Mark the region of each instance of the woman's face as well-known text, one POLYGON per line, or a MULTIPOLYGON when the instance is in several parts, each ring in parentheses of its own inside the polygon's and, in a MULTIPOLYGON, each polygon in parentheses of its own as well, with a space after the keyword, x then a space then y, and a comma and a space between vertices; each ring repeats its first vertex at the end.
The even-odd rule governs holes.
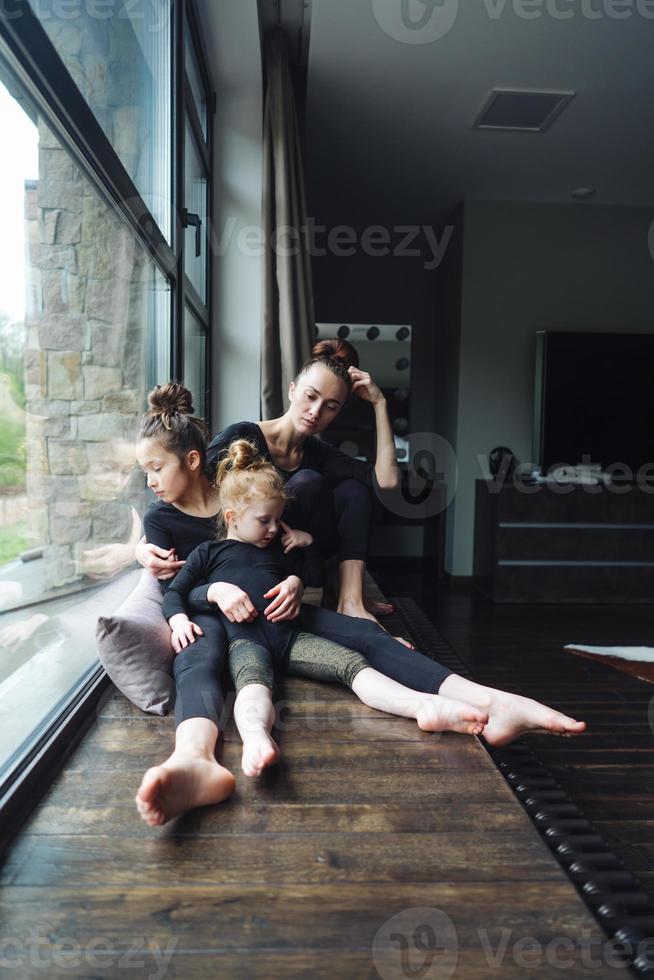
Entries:
POLYGON ((340 411, 348 395, 346 383, 321 364, 313 364, 307 371, 300 375, 297 381, 291 383, 289 390, 290 412, 295 428, 304 435, 310 435, 324 430, 340 411))
POLYGON ((148 487, 155 493, 158 498, 168 503, 173 503, 183 497, 190 487, 191 475, 189 470, 178 456, 167 450, 154 439, 144 439, 138 443, 136 453, 138 464, 146 474, 148 487))

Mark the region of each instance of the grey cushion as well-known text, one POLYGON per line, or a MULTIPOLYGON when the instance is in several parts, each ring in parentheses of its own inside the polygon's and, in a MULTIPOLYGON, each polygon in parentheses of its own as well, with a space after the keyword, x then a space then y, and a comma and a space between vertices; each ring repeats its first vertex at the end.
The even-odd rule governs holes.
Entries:
POLYGON ((100 659, 108 675, 119 690, 132 702, 144 711, 159 715, 166 715, 174 703, 174 682, 172 676, 173 653, 170 629, 162 611, 162 597, 158 582, 148 571, 144 569, 136 587, 112 615, 98 617, 96 637, 100 659))

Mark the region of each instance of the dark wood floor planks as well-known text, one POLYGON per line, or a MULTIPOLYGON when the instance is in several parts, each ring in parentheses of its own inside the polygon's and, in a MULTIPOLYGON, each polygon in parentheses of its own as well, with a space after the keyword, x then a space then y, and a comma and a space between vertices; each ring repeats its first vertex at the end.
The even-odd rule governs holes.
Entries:
POLYGON ((524 738, 629 868, 654 896, 654 686, 608 667, 564 652, 563 645, 574 642, 592 645, 654 645, 651 608, 643 606, 496 605, 477 593, 439 588, 420 576, 383 573, 378 578, 389 594, 412 595, 471 671, 477 681, 537 698, 587 722, 587 733, 571 740, 533 734, 524 738))
MULTIPOLYGON (((459 735, 427 736, 411 722, 380 715, 358 704, 348 691, 293 679, 283 692, 282 763, 256 782, 239 775, 236 795, 225 804, 196 811, 160 830, 146 828, 131 803, 143 769, 163 758, 172 743, 173 720, 147 718, 114 693, 103 703, 91 729, 7 854, 0 876, 0 919, 21 979, 45 975, 75 977, 164 976, 168 978, 375 978, 389 979, 409 975, 401 968, 399 933, 411 947, 411 968, 419 968, 424 954, 413 948, 414 932, 436 914, 453 928, 442 932, 437 978, 561 977, 559 945, 569 943, 569 975, 598 976, 605 939, 479 742, 459 735), (401 915, 395 928, 385 924, 401 915), (531 936, 531 952, 523 944, 531 936)), ((237 771, 240 746, 230 723, 219 747, 219 759, 237 771)))

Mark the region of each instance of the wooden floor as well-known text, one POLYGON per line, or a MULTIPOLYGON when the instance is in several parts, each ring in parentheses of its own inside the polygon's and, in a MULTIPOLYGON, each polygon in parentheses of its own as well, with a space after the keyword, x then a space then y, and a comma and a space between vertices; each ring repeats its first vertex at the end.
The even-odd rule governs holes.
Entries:
POLYGON ((218 757, 238 774, 236 795, 224 805, 197 810, 164 829, 150 830, 138 818, 132 800, 144 768, 162 759, 172 743, 173 721, 144 716, 112 688, 91 729, 9 852, 1 873, 3 949, 16 977, 122 977, 131 975, 176 978, 351 978, 454 977, 462 980, 561 977, 560 956, 569 963, 567 976, 597 976, 605 939, 478 740, 458 735, 425 735, 412 722, 372 712, 345 690, 294 679, 287 683, 279 735, 284 761, 256 782, 239 774, 239 744, 232 725, 228 726, 218 757))
POLYGON ((512 605, 494 604, 477 593, 439 588, 427 579, 405 573, 400 576, 383 572, 377 577, 388 593, 411 595, 429 616, 478 681, 540 699, 588 723, 585 735, 567 740, 538 735, 525 736, 525 740, 604 837, 608 844, 654 898, 654 686, 604 665, 563 652, 564 644, 574 642, 592 645, 654 645, 654 624, 651 607, 640 605, 620 606, 512 605))

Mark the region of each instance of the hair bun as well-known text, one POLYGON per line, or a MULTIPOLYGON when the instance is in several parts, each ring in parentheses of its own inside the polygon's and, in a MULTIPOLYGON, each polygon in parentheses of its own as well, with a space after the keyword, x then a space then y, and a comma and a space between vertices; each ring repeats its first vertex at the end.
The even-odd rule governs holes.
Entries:
POLYGON ((342 363, 346 369, 352 366, 359 367, 359 359, 357 349, 348 341, 337 337, 333 337, 317 341, 312 348, 311 355, 312 358, 328 358, 342 363))
POLYGON ((227 458, 231 470, 243 470, 252 467, 255 461, 259 464, 264 462, 256 445, 248 440, 243 438, 239 438, 230 443, 227 450, 227 458))
POLYGON ((188 389, 178 382, 170 382, 164 385, 158 385, 149 393, 148 400, 149 411, 153 414, 169 417, 175 415, 193 415, 194 411, 192 395, 188 389))

